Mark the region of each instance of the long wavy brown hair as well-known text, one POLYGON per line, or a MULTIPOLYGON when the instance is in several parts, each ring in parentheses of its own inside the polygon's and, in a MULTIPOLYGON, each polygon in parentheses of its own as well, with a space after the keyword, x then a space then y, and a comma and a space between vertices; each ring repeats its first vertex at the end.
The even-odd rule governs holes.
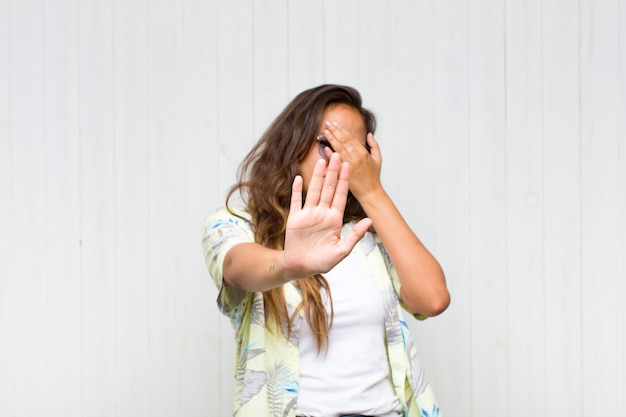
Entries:
MULTIPOLYGON (((347 105, 359 111, 363 118, 367 132, 375 133, 376 121, 373 113, 362 107, 362 98, 358 91, 352 87, 337 85, 322 85, 302 92, 295 97, 270 125, 239 166, 236 183, 230 189, 226 199, 227 208, 233 194, 239 192, 251 216, 257 243, 273 249, 283 249, 293 180, 300 172, 299 165, 313 146, 318 146, 316 139, 326 109, 330 106, 341 104, 347 105)), ((331 299, 331 312, 326 311, 321 294, 323 288, 330 298, 329 285, 321 274, 296 281, 303 299, 293 315, 304 309, 306 318, 316 338, 318 350, 326 346, 333 315, 331 299)), ((293 316, 289 317, 282 286, 263 292, 266 317, 278 320, 276 328, 290 336, 292 330, 293 316)), ((349 193, 344 216, 344 223, 365 217, 364 211, 354 196, 349 193)))

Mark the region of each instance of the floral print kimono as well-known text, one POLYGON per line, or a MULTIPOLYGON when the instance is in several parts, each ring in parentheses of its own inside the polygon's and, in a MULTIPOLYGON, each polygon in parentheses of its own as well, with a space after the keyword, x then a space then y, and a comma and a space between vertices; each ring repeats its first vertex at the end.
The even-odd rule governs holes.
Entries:
MULTIPOLYGON (((237 244, 255 242, 254 235, 249 222, 231 214, 224 208, 209 216, 204 224, 202 244, 206 263, 219 291, 217 301, 220 311, 229 318, 235 330, 236 354, 234 417, 295 417, 299 386, 299 363, 298 330, 303 316, 296 317, 293 325, 294 329, 288 340, 284 337, 273 320, 266 322, 262 292, 247 292, 225 285, 222 280, 222 266, 226 253, 237 244)), ((390 369, 390 377, 396 394, 404 410, 404 417, 423 417, 440 416, 439 408, 419 360, 407 325, 402 316, 399 298, 400 282, 387 254, 377 235, 369 231, 354 248, 358 261, 365 265, 381 294, 385 307, 386 346, 390 369)), ((298 287, 292 283, 286 283, 283 288, 289 312, 293 312, 301 300, 298 287)), ((344 232, 349 231, 353 224, 345 224, 344 232)), ((251 218, 244 211, 236 212, 244 217, 251 218)), ((419 320, 425 317, 415 315, 419 320)))

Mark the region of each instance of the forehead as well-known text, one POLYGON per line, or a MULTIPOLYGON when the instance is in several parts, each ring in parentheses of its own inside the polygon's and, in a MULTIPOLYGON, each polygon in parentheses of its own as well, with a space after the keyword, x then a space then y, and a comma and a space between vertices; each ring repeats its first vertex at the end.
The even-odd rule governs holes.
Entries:
POLYGON ((334 122, 356 134, 365 135, 365 125, 363 117, 359 111, 353 107, 343 104, 332 104, 327 107, 324 113, 322 121, 322 126, 327 122, 334 122))

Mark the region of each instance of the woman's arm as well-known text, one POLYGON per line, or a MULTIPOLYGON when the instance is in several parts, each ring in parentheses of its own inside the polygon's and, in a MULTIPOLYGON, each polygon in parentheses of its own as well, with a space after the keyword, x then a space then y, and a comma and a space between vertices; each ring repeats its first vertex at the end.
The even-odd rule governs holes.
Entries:
POLYGON ((380 188, 369 193, 359 200, 365 211, 373 221, 373 225, 393 263, 401 283, 401 292, 400 296, 404 304, 412 311, 428 317, 435 316, 443 312, 448 306, 450 302, 450 295, 447 288, 443 271, 438 262, 422 243, 410 228, 384 189, 380 188))
POLYGON ((292 279, 300 277, 291 275, 282 262, 283 251, 266 248, 259 244, 253 243, 243 243, 235 246, 229 250, 224 259, 223 268, 223 280, 227 285, 251 292, 262 292, 282 285, 292 279))

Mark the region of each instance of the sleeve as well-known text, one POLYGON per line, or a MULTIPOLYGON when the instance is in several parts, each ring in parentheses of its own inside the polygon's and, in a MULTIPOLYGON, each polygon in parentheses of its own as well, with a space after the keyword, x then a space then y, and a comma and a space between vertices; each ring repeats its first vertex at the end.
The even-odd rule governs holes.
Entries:
MULTIPOLYGON (((248 293, 240 289, 229 286, 223 281, 223 265, 226 255, 230 249, 239 244, 246 243, 251 243, 255 241, 253 232, 249 220, 245 220, 230 213, 227 209, 223 208, 213 213, 205 220, 202 230, 202 245, 206 266, 218 290, 217 304, 221 312, 232 319, 238 310, 238 306, 247 298, 248 293)), ((249 219, 243 212, 236 212, 249 219)))

